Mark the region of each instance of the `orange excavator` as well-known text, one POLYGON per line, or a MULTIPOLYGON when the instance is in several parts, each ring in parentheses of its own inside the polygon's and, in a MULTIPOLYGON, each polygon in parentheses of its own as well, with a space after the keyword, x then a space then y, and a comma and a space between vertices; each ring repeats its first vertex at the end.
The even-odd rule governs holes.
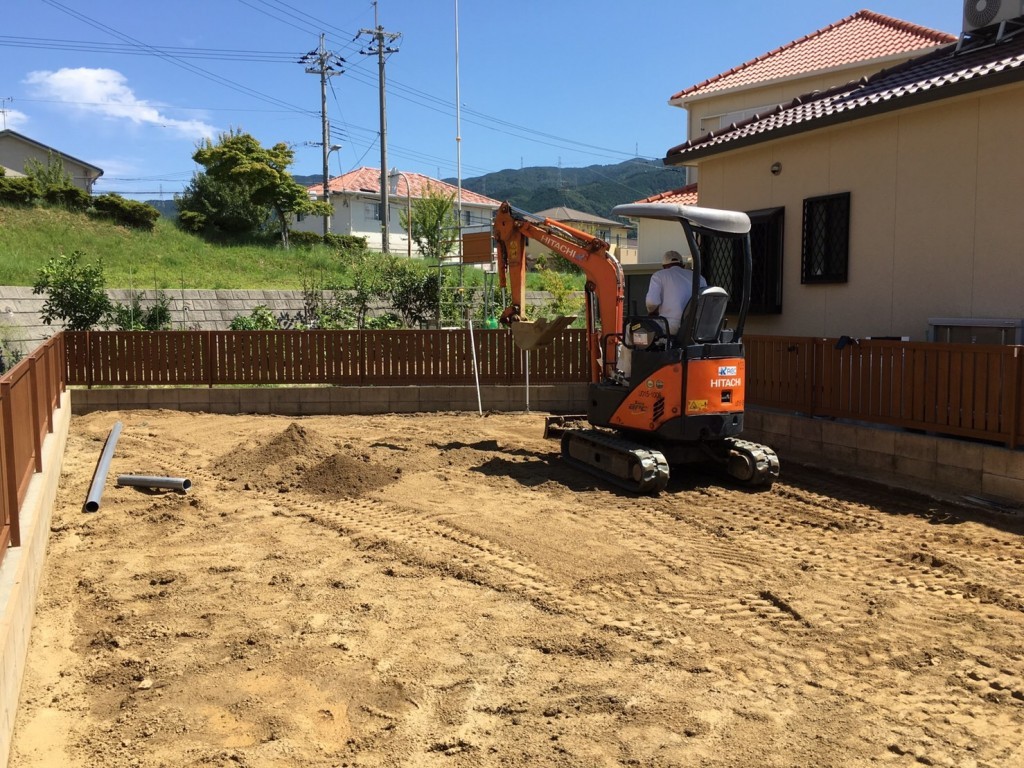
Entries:
POLYGON ((770 447, 741 439, 744 414, 745 366, 742 334, 750 300, 752 263, 749 219, 745 213, 663 203, 622 204, 612 211, 613 215, 674 221, 682 225, 681 239, 693 259, 693 300, 686 306, 678 333, 671 335, 665 317, 624 316, 625 290, 623 270, 605 240, 554 220, 535 217, 503 202, 492 225, 497 244, 500 287, 510 290, 511 302, 499 319, 510 328, 516 344, 527 351, 551 343, 575 318, 560 317, 530 321, 526 316, 526 245, 531 238, 559 256, 577 264, 585 276, 587 343, 592 367, 586 415, 548 417, 545 435, 560 438, 564 461, 634 493, 658 493, 667 487, 671 465, 713 463, 742 484, 768 488, 779 475, 779 459, 770 447), (729 293, 719 285, 701 289, 699 283, 702 265, 700 238, 725 238, 737 263, 732 270, 740 289, 736 328, 726 328, 729 293))

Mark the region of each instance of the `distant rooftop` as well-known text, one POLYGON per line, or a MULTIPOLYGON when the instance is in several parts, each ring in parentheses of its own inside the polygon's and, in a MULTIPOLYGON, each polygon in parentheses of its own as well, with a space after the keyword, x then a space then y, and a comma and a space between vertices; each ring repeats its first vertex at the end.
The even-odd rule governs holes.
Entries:
MULTIPOLYGON (((329 192, 334 193, 380 193, 380 172, 378 168, 361 167, 342 175, 329 179, 329 192)), ((396 198, 422 198, 430 188, 440 193, 455 195, 458 191, 457 187, 440 180, 417 173, 401 171, 396 192, 388 192, 396 198)), ((461 198, 464 203, 499 208, 500 202, 463 188, 461 198)), ((309 193, 323 194, 323 183, 319 183, 307 186, 309 193)))
POLYGON ((563 206, 542 210, 537 212, 533 215, 562 222, 575 222, 611 226, 624 226, 621 222, 607 219, 588 213, 563 206))
POLYGON ((782 80, 800 75, 852 66, 862 62, 892 58, 911 52, 919 52, 955 41, 957 36, 913 24, 867 10, 861 11, 671 96, 668 103, 679 106, 691 99, 719 92, 782 80))

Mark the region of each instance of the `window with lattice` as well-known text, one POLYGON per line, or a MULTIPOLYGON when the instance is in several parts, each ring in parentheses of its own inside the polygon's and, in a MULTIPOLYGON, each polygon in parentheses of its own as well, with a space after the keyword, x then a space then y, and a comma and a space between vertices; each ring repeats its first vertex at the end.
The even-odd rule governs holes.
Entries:
MULTIPOLYGON (((752 265, 750 314, 779 314, 782 310, 782 279, 784 207, 749 212, 751 223, 751 245, 752 265)), ((724 287, 730 296, 729 312, 739 312, 742 287, 743 251, 742 238, 717 236, 704 232, 698 237, 702 258, 703 274, 709 285, 724 287)))
POLYGON ((801 282, 805 284, 846 282, 848 278, 848 267, 850 224, 850 193, 804 199, 802 249, 802 267, 801 282))

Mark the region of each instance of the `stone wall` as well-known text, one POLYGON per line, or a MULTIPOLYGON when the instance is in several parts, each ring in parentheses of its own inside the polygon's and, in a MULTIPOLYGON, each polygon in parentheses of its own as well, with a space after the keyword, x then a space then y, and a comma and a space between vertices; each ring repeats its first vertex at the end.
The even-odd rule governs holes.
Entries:
MULTIPOLYGON (((302 315, 303 307, 303 295, 301 291, 270 290, 222 290, 168 289, 163 292, 169 302, 173 330, 226 330, 237 315, 248 315, 254 307, 261 305, 268 307, 287 327, 302 315)), ((31 351, 61 328, 45 325, 40 318, 45 295, 33 295, 31 287, 11 286, 0 286, 0 342, 7 338, 22 352, 31 351)), ((107 291, 112 301, 126 305, 130 304, 132 291, 119 289, 107 291)), ((530 292, 527 297, 530 306, 544 303, 548 298, 543 292, 530 292)), ((136 291, 143 307, 149 306, 154 298, 154 291, 136 291)))

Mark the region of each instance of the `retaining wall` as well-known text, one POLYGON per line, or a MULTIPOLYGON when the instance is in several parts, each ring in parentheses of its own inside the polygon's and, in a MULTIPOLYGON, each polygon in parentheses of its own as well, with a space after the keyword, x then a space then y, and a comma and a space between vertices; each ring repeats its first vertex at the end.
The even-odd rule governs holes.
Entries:
POLYGON ((9 758, 20 691, 24 673, 36 604, 40 586, 51 520, 71 418, 71 393, 66 391, 61 397, 60 406, 54 413, 53 433, 47 434, 42 446, 42 460, 43 472, 33 475, 20 513, 21 546, 8 549, 0 567, 0 652, 3 658, 0 673, 0 766, 6 766, 9 758))

